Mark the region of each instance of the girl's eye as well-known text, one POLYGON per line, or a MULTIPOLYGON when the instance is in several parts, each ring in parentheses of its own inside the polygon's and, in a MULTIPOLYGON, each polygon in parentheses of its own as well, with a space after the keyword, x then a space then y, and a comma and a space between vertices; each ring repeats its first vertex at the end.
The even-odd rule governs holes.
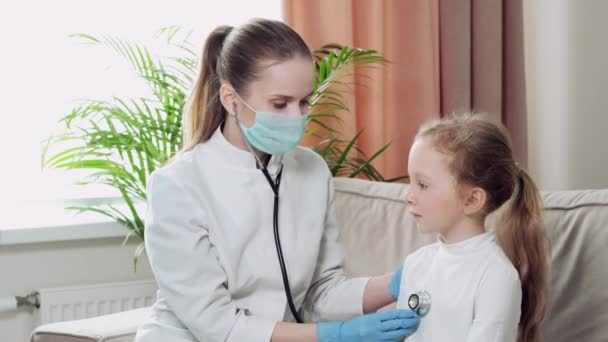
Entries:
POLYGON ((422 183, 419 182, 418 184, 420 188, 424 190, 425 189, 429 187, 426 185, 427 184, 422 183))
POLYGON ((282 102, 284 103, 274 103, 273 105, 275 109, 284 109, 286 106, 286 102, 282 102))

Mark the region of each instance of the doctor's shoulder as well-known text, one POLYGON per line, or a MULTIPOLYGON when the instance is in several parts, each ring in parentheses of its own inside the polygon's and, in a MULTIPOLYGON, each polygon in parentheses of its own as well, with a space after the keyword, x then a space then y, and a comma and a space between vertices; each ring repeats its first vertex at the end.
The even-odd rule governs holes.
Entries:
POLYGON ((324 175, 327 177, 332 177, 329 167, 323 157, 321 156, 310 148, 301 146, 298 146, 289 152, 297 162, 297 168, 301 171, 309 172, 316 175, 324 175))
POLYGON ((192 179, 196 178, 196 174, 197 170, 194 156, 197 148, 196 147, 192 150, 183 152, 179 152, 165 164, 153 171, 148 178, 147 189, 148 193, 158 188, 160 183, 164 184, 169 183, 175 187, 183 188, 187 188, 192 179))

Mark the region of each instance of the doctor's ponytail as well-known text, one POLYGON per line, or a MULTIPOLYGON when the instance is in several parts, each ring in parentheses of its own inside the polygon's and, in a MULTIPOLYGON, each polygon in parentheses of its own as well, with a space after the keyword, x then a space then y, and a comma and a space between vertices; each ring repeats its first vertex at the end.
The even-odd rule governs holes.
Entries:
POLYGON ((219 126, 225 115, 225 111, 219 99, 220 80, 217 74, 217 64, 225 38, 230 31, 230 27, 226 26, 220 26, 211 32, 204 45, 197 78, 192 89, 190 96, 186 104, 183 119, 183 150, 187 151, 193 148, 198 142, 207 140, 215 129, 219 126))
POLYGON ((210 33, 204 45, 197 77, 185 107, 183 118, 183 146, 182 151, 188 151, 198 144, 207 141, 214 133, 225 118, 227 113, 220 101, 219 92, 222 81, 228 82, 239 94, 244 95, 248 93, 248 85, 257 78, 260 70, 263 66, 261 62, 266 60, 281 61, 300 56, 311 57, 311 71, 313 67, 311 52, 302 38, 286 24, 279 21, 263 19, 253 19, 242 26, 236 27, 222 26, 218 27, 210 33))
POLYGON ((484 189, 487 194, 484 216, 489 214, 504 206, 505 210, 501 210, 502 215, 495 228, 497 241, 518 272, 522 288, 521 314, 517 342, 538 342, 541 338, 541 330, 547 307, 547 267, 545 238, 541 218, 542 203, 539 192, 531 177, 514 161, 511 146, 503 127, 494 124, 478 115, 468 114, 435 120, 422 127, 415 139, 428 139, 436 150, 448 156, 450 170, 459 184, 475 186, 484 189))

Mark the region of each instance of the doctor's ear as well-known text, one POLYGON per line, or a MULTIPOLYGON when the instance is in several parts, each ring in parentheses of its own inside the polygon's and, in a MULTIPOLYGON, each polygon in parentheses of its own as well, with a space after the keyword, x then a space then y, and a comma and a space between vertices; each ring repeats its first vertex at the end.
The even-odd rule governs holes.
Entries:
POLYGON ((234 89, 231 85, 227 84, 222 84, 219 91, 219 98, 221 103, 225 110, 229 113, 234 113, 236 105, 236 99, 234 89))

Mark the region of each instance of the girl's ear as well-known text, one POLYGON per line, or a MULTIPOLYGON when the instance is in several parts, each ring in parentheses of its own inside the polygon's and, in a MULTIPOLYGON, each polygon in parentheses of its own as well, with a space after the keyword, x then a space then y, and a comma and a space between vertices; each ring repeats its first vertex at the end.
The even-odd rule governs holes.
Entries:
POLYGON ((466 215, 472 215, 477 214, 481 212, 485 206, 487 199, 487 192, 483 189, 479 187, 472 187, 465 191, 463 204, 464 210, 466 215))

